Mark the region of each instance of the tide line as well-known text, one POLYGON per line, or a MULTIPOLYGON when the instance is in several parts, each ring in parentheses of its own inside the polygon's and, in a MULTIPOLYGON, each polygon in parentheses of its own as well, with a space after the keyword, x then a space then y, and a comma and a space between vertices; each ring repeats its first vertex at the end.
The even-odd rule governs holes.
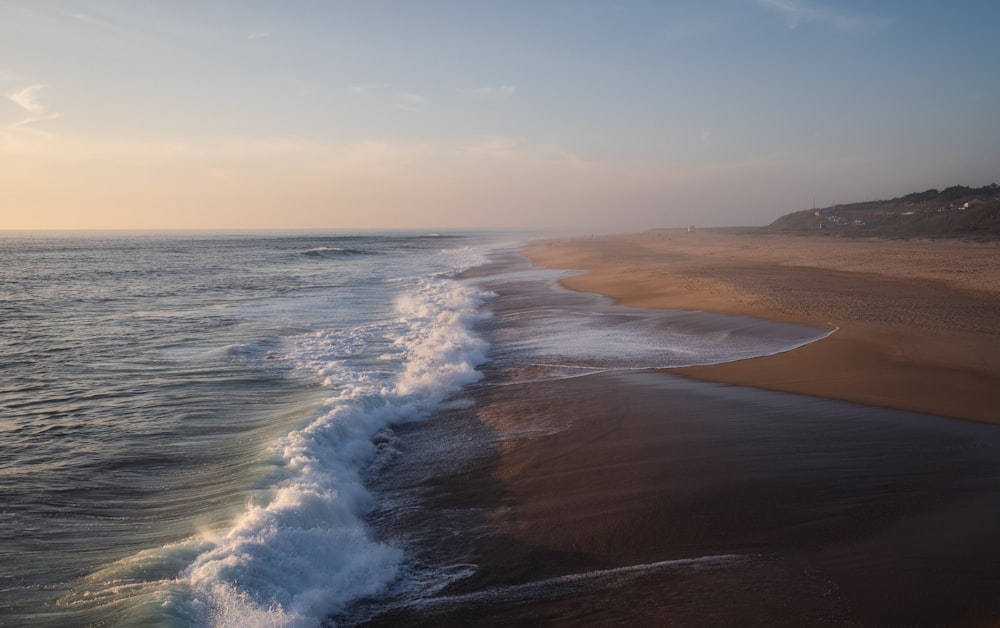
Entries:
POLYGON ((443 612, 463 605, 481 603, 515 603, 555 599, 576 593, 583 587, 615 584, 619 585, 631 579, 650 574, 691 569, 727 567, 746 563, 758 557, 751 555, 727 554, 669 560, 563 575, 515 585, 506 585, 469 593, 419 598, 404 601, 377 609, 379 613, 402 609, 417 610, 421 612, 443 612))

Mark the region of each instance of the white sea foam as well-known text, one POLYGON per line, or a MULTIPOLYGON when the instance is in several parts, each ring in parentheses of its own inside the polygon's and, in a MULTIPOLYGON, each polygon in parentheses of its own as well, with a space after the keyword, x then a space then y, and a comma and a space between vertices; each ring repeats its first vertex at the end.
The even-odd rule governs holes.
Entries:
POLYGON ((521 366, 528 365, 524 376, 515 380, 575 377, 606 370, 664 368, 711 364, 764 356, 791 350, 826 337, 833 331, 795 325, 778 323, 750 317, 688 311, 623 307, 600 295, 569 291, 557 285, 557 280, 576 273, 534 268, 522 268, 489 277, 492 285, 512 284, 519 298, 514 307, 500 311, 499 318, 507 324, 498 327, 493 337, 503 353, 513 356, 512 362, 521 366))
MULTIPOLYGON (((738 567, 761 559, 757 555, 726 554, 677 559, 638 564, 615 568, 574 573, 512 585, 492 587, 468 593, 451 595, 439 595, 441 586, 411 593, 382 606, 376 605, 362 610, 351 624, 362 623, 381 613, 399 609, 415 610, 429 616, 434 613, 447 612, 460 606, 484 604, 506 606, 558 599, 579 594, 582 589, 591 591, 596 587, 626 587, 631 582, 640 578, 680 572, 738 567)), ((442 577, 441 581, 445 583, 464 577, 475 571, 475 565, 453 565, 443 569, 454 573, 454 578, 442 577)))
POLYGON ((484 295, 444 275, 423 278, 396 300, 396 319, 347 328, 311 332, 290 340, 280 360, 330 387, 330 396, 321 414, 305 427, 288 434, 272 449, 277 468, 266 500, 249 505, 228 531, 213 540, 181 575, 190 588, 189 613, 197 622, 218 626, 315 626, 356 599, 382 595, 399 574, 402 552, 375 541, 363 519, 375 503, 362 483, 362 474, 379 452, 372 439, 387 426, 424 418, 459 389, 481 377, 475 367, 485 361, 487 345, 472 332, 484 295))

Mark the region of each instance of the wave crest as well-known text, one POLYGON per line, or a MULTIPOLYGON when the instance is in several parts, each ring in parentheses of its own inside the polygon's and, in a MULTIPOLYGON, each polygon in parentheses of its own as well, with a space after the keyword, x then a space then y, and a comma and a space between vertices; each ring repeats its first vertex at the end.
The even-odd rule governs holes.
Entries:
MULTIPOLYGON (((344 355, 334 349, 324 361, 314 353, 298 364, 338 390, 312 423, 285 436, 273 449, 277 466, 273 483, 262 504, 250 504, 226 534, 210 541, 210 548, 199 555, 182 574, 192 593, 190 608, 202 623, 220 626, 314 626, 358 598, 380 596, 398 576, 403 553, 374 540, 364 518, 375 503, 363 484, 362 473, 382 451, 392 455, 394 448, 377 447, 373 439, 392 425, 425 418, 450 396, 481 377, 476 367, 486 361, 487 344, 473 332, 484 295, 448 277, 438 276, 420 280, 414 289, 399 297, 396 303, 398 337, 391 345, 391 359, 399 362, 390 379, 378 370, 356 373, 342 364, 344 355)), ((322 334, 311 341, 332 350, 338 344, 322 334)), ((365 334, 352 336, 354 343, 365 334)))

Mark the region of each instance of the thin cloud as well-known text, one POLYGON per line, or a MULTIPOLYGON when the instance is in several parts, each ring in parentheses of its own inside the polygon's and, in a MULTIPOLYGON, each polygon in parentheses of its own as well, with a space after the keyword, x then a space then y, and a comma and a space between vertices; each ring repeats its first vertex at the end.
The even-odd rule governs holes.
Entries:
POLYGON ((347 89, 353 94, 363 96, 376 91, 382 90, 388 87, 388 85, 383 83, 373 83, 371 84, 362 84, 350 86, 347 89))
POLYGON ((731 17, 720 15, 705 15, 707 16, 690 17, 673 20, 659 30, 659 39, 667 44, 673 44, 695 40, 699 40, 724 33, 731 28, 732 21, 731 17))
POLYGON ((803 22, 811 21, 825 23, 844 30, 880 30, 890 25, 890 20, 880 17, 847 13, 798 0, 757 0, 759 5, 776 11, 786 16, 788 20, 788 29, 795 29, 803 22))
POLYGON ((16 74, 7 70, 0 69, 0 81, 6 82, 15 81, 21 80, 19 76, 16 74))
POLYGON ((380 100, 389 100, 393 106, 399 109, 412 112, 421 112, 425 110, 429 103, 428 99, 417 93, 402 91, 396 91, 393 85, 382 83, 373 83, 369 84, 360 84, 349 86, 347 90, 358 97, 366 97, 372 94, 383 93, 385 96, 380 96, 380 100))
POLYGON ((516 90, 516 86, 512 85, 503 85, 501 86, 487 86, 463 88, 455 88, 454 92, 473 98, 488 100, 495 100, 506 99, 512 97, 516 90))
POLYGON ((709 148, 713 146, 713 128, 703 128, 700 133, 699 138, 702 145, 709 148))
POLYGON ((416 93, 402 92, 397 92, 396 95, 397 98, 396 107, 407 111, 416 112, 423 111, 429 102, 422 96, 416 93))
POLYGON ((27 87, 6 94, 9 100, 27 112, 27 117, 14 124, 14 126, 26 126, 44 120, 58 118, 59 114, 51 111, 42 103, 37 98, 38 92, 48 86, 44 84, 34 84, 27 87))
POLYGON ((98 19, 92 15, 80 12, 70 12, 65 14, 81 22, 92 25, 101 26, 109 26, 106 22, 98 19))

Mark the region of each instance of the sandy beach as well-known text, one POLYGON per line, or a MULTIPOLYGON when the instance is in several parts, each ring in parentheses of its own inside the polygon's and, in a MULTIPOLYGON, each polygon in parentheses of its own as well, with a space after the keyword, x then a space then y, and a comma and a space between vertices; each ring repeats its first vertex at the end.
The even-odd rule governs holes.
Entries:
POLYGON ((590 271, 562 281, 570 289, 603 293, 625 305, 714 311, 837 329, 828 339, 782 355, 719 365, 678 369, 679 373, 700 379, 810 395, 978 421, 1000 422, 1000 245, 954 241, 888 241, 741 233, 721 230, 664 230, 635 235, 549 241, 529 248, 526 255, 541 266, 590 271))
MULTIPOLYGON (((399 428, 405 451, 379 488, 390 506, 375 515, 385 536, 419 548, 415 561, 460 576, 432 596, 378 611, 366 625, 435 626, 989 626, 1000 622, 1000 536, 1000 431, 994 424, 998 385, 995 270, 998 248, 958 243, 878 243, 742 236, 724 233, 655 232, 650 234, 541 243, 527 251, 536 264, 594 271, 565 280, 568 287, 608 294, 623 303, 765 316, 839 331, 826 339, 788 353, 731 364, 663 371, 619 370, 566 378, 531 380, 490 372, 470 403, 424 424, 399 428), (401 513, 390 505, 419 494, 421 506, 401 513), (442 459, 454 460, 445 473, 426 472, 442 459)), ((521 316, 525 295, 502 291, 492 306, 498 318, 521 316)), ((563 296, 534 295, 545 308, 563 296)))
POLYGON ((420 540, 416 563, 440 565, 441 572, 468 572, 434 597, 379 613, 365 626, 991 626, 1000 618, 999 538, 994 532, 1000 524, 1000 434, 994 426, 693 380, 650 371, 602 373, 585 377, 507 385, 481 394, 475 407, 450 413, 425 426, 406 426, 399 432, 409 452, 392 471, 389 496, 421 494, 422 508, 409 510, 389 526, 420 540), (453 450, 468 454, 470 439, 487 445, 445 474, 429 476, 423 470, 453 450))

